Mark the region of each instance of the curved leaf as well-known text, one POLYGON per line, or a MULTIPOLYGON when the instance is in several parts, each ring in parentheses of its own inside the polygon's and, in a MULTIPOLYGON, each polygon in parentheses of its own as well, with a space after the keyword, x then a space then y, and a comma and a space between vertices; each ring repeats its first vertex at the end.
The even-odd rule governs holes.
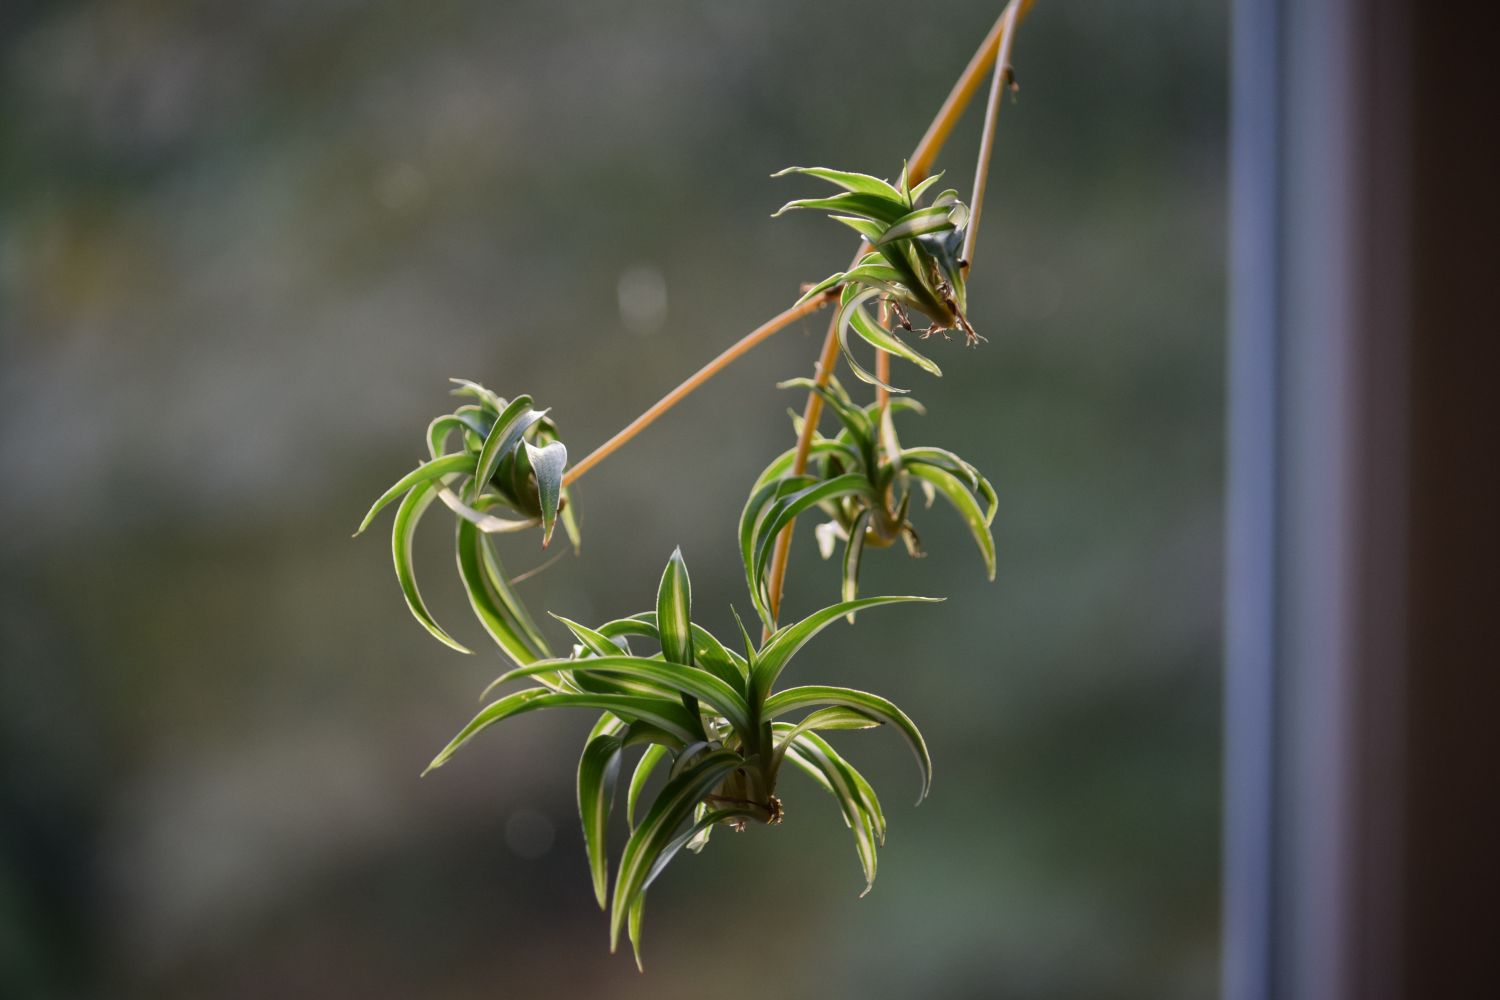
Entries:
POLYGON ((836 730, 854 731, 878 727, 883 723, 855 709, 840 706, 834 706, 811 712, 796 724, 778 723, 772 728, 778 739, 773 753, 773 776, 779 769, 780 763, 789 747, 798 736, 805 732, 836 730))
MULTIPOLYGON (((622 740, 612 731, 595 734, 587 743, 579 763, 577 783, 578 804, 596 899, 601 909, 607 908, 608 864, 606 845, 606 830, 618 775, 622 740)), ((610 716, 611 721, 622 730, 624 725, 610 716)))
POLYGON ((879 248, 896 241, 937 232, 942 232, 954 229, 955 225, 950 219, 951 206, 935 205, 929 207, 916 209, 905 215, 889 226, 875 242, 875 246, 879 248))
POLYGON ((629 909, 651 875, 653 866, 674 839, 674 832, 691 814, 695 806, 728 774, 744 763, 743 758, 728 749, 709 753, 684 772, 667 782, 638 827, 632 833, 625 847, 617 875, 611 914, 611 950, 617 947, 619 933, 629 909))
POLYGON ((891 724, 899 730, 916 758, 922 775, 922 784, 918 802, 925 798, 930 789, 932 774, 931 758, 924 739, 913 721, 895 704, 880 696, 852 689, 832 686, 801 686, 787 689, 771 696, 766 700, 762 712, 762 718, 773 719, 787 712, 809 707, 838 706, 854 709, 874 719, 891 724))
MULTIPOLYGON (((506 583, 503 570, 483 534, 470 522, 460 519, 457 523, 455 545, 459 575, 474 613, 501 650, 517 665, 527 665, 550 654, 547 646, 529 615, 506 583)), ((559 688, 560 681, 557 675, 539 677, 550 687, 559 688)))
POLYGON ((482 709, 434 759, 424 773, 444 765, 460 748, 481 731, 507 718, 530 711, 558 707, 592 708, 610 712, 626 720, 643 720, 663 730, 686 743, 699 738, 697 721, 688 716, 680 704, 666 699, 584 692, 554 692, 546 687, 528 689, 505 696, 482 709))
POLYGON ((528 442, 523 442, 528 459, 532 467, 538 488, 538 499, 542 514, 543 536, 543 549, 549 544, 556 521, 561 495, 563 473, 567 460, 567 450, 561 441, 554 441, 539 448, 528 442))
POLYGON ((876 877, 877 861, 877 835, 874 821, 862 803, 859 787, 828 751, 827 744, 810 738, 808 733, 795 739, 799 755, 819 771, 827 781, 826 787, 831 791, 843 811, 846 822, 854 833, 857 852, 866 881, 861 897, 869 892, 876 877))
POLYGON ((785 204, 773 214, 773 218, 794 210, 820 210, 843 215, 866 218, 881 224, 883 229, 896 221, 909 210, 904 200, 863 192, 845 192, 831 197, 794 200, 785 204))
POLYGON ((853 192, 861 192, 878 196, 895 201, 904 201, 902 194, 888 182, 868 174, 843 171, 820 167, 808 167, 792 166, 772 174, 771 178, 779 178, 793 174, 809 175, 830 182, 853 192))
MULTIPOLYGON (((914 463, 907 468, 909 473, 933 485, 959 513, 967 525, 983 557, 989 579, 994 580, 996 573, 996 552, 989 520, 963 482, 951 473, 932 465, 914 463)), ((989 516, 993 517, 993 506, 989 516)))
POLYGON ((691 630, 691 584, 685 563, 679 548, 674 550, 664 571, 659 585, 656 622, 663 655, 671 663, 693 666, 693 652, 691 630))
POLYGON ((839 603, 815 612, 797 623, 781 628, 771 635, 759 652, 752 677, 752 702, 770 692, 788 662, 808 641, 840 617, 865 608, 905 602, 937 603, 944 599, 912 596, 880 596, 839 603))
POLYGON ((434 488, 430 482, 418 482, 404 497, 397 509, 392 532, 392 549, 396 575, 407 604, 413 616, 435 637, 458 652, 468 653, 472 651, 448 635, 436 622, 426 608, 416 581, 412 558, 411 545, 415 529, 422 515, 434 499, 434 488))
MULTIPOLYGON (((873 492, 868 479, 864 476, 851 473, 811 485, 778 500, 770 507, 764 519, 755 529, 755 549, 753 578, 759 586, 766 571, 776 536, 802 512, 823 502, 847 496, 861 496, 874 501, 873 492)), ((763 600, 769 605, 768 595, 762 594, 763 600)))
POLYGON ((720 678, 704 670, 653 658, 621 655, 593 656, 582 661, 550 660, 515 669, 502 676, 496 683, 532 676, 554 670, 573 668, 579 671, 621 675, 646 681, 695 698, 726 718, 744 736, 750 733, 749 707, 743 696, 720 678))
MULTIPOLYGON (((873 512, 869 507, 860 512, 848 531, 842 569, 842 589, 841 596, 846 603, 857 599, 858 579, 865 539, 866 531, 873 512)), ((855 623, 855 612, 850 612, 846 618, 851 625, 855 623)))
POLYGON ((471 506, 460 499, 458 495, 446 487, 438 487, 438 496, 449 509, 460 517, 470 522, 487 534, 498 534, 518 532, 536 526, 539 522, 538 518, 515 519, 503 518, 487 513, 477 505, 498 506, 504 502, 493 494, 485 494, 475 499, 476 506, 471 506))
POLYGON ((477 399, 484 405, 492 409, 497 413, 503 410, 507 401, 479 383, 466 379, 450 377, 449 381, 457 387, 450 390, 450 394, 456 396, 467 396, 477 399))
POLYGON ((772 620, 755 565, 756 540, 759 534, 758 528, 764 521, 771 506, 785 496, 816 484, 812 476, 800 475, 764 481, 753 490, 742 511, 739 526, 739 542, 747 586, 754 605, 762 621, 770 627, 772 620))
POLYGON ((432 458, 442 457, 447 437, 454 431, 473 435, 482 440, 488 433, 493 421, 493 413, 486 413, 480 406, 467 405, 459 408, 455 412, 434 418, 429 424, 427 435, 429 444, 429 451, 432 458))
POLYGON ((472 474, 475 464, 474 455, 458 454, 438 457, 421 465, 400 479, 374 503, 361 522, 354 535, 362 534, 382 509, 420 483, 428 483, 444 476, 459 473, 472 474))
POLYGON ((670 749, 659 743, 648 746, 637 764, 627 791, 626 811, 627 823, 633 830, 635 826, 635 807, 639 797, 651 775, 670 749))
POLYGON ((881 294, 877 289, 864 289, 849 298, 842 306, 837 320, 841 345, 844 354, 855 374, 863 380, 898 394, 910 391, 889 386, 858 364, 848 345, 847 331, 851 329, 867 342, 879 349, 917 365, 934 376, 941 376, 941 370, 935 362, 915 350, 875 322, 864 308, 864 303, 881 294))
POLYGON ((546 411, 538 411, 531 409, 532 398, 526 394, 515 398, 499 415, 484 442, 479 454, 475 473, 467 499, 471 502, 495 474, 502 458, 515 448, 527 428, 545 415, 546 411))
POLYGON ((885 840, 886 824, 881 805, 873 788, 863 775, 844 758, 838 754, 826 740, 809 732, 798 738, 816 746, 839 767, 853 786, 862 807, 871 821, 878 842, 883 845, 885 840))

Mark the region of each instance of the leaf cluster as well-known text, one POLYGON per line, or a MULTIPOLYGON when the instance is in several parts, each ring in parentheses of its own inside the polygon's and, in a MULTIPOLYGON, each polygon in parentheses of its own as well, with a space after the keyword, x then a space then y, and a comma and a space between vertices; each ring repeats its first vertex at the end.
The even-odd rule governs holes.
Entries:
MULTIPOLYGON (((992 485, 972 465, 950 451, 934 447, 903 447, 897 437, 893 416, 898 413, 923 414, 924 408, 910 396, 859 406, 835 377, 825 386, 804 377, 781 383, 781 387, 808 390, 820 396, 841 425, 834 437, 812 436, 807 471, 793 475, 796 448, 783 452, 762 471, 740 516, 739 540, 746 581, 755 606, 766 628, 776 628, 770 594, 770 562, 777 535, 798 516, 816 508, 830 518, 816 529, 821 551, 826 560, 843 541, 841 598, 847 602, 857 598, 859 574, 865 549, 891 547, 899 539, 913 557, 923 555, 920 539, 910 517, 913 485, 920 489, 929 508, 939 493, 954 507, 968 527, 983 558, 989 579, 995 578, 996 560, 991 526, 998 504, 992 485)), ((800 416, 791 414, 800 431, 800 416)))
POLYGON ((551 655, 546 641, 514 591, 488 536, 541 527, 545 548, 559 520, 576 550, 580 536, 569 492, 562 482, 568 454, 547 411, 534 409, 532 397, 523 394, 508 401, 475 382, 455 379, 454 395, 472 400, 430 421, 426 437, 430 457, 391 486, 372 506, 354 534, 363 533, 383 508, 399 499, 393 525, 392 549, 396 575, 412 615, 436 638, 460 652, 471 652, 440 627, 426 607, 416 581, 411 544, 418 522, 437 499, 457 515, 455 543, 459 572, 474 611, 497 644, 520 664, 551 655))
POLYGON ((655 609, 591 627, 555 615, 576 640, 570 657, 539 660, 504 673, 485 693, 515 681, 537 682, 493 700, 435 757, 428 770, 442 766, 478 733, 510 717, 541 709, 584 708, 602 712, 586 740, 577 773, 578 804, 597 902, 610 913, 611 948, 626 929, 639 963, 641 919, 647 891, 665 866, 684 849, 702 851, 717 824, 743 830, 748 822, 780 823, 784 809, 776 792, 781 765, 787 761, 835 797, 852 832, 868 890, 876 875, 876 847, 884 839, 885 819, 871 784, 819 733, 892 725, 910 745, 923 773, 919 800, 930 789, 931 759, 921 733, 901 708, 877 695, 844 687, 804 686, 775 690, 784 670, 807 642, 837 619, 858 609, 927 598, 879 597, 839 603, 775 632, 757 648, 742 627, 743 655, 691 620, 691 582, 681 553, 674 550, 660 581, 655 609), (624 751, 644 745, 627 785, 625 811, 629 836, 617 863, 611 897, 606 831, 614 805, 624 751), (642 814, 640 807, 654 773, 666 776, 642 814), (648 655, 632 647, 652 643, 658 650, 648 655))
POLYGON ((792 200, 775 213, 776 217, 791 210, 820 210, 859 233, 870 247, 848 271, 837 272, 807 289, 803 301, 842 286, 837 324, 841 350, 857 378, 899 394, 906 391, 887 384, 859 363, 849 346, 850 331, 873 346, 912 363, 934 375, 942 375, 937 364, 908 345, 868 312, 870 304, 883 301, 893 312, 904 330, 913 331, 907 309, 919 311, 931 320, 922 337, 955 329, 962 330, 969 345, 981 339, 966 317, 966 280, 968 264, 961 256, 969 213, 954 189, 943 190, 925 207, 920 202, 942 177, 941 172, 911 186, 904 167, 895 186, 871 175, 819 167, 790 167, 772 176, 804 173, 843 188, 836 196, 792 200))

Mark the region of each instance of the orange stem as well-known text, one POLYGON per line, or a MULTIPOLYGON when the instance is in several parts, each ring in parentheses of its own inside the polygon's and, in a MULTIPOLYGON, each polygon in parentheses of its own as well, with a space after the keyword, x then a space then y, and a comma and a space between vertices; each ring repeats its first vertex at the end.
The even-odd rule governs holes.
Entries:
POLYGON ((821 309, 831 301, 835 293, 829 293, 782 312, 739 340, 675 388, 642 414, 570 469, 563 478, 563 485, 567 486, 633 438, 680 401, 742 355, 790 324, 821 309))
MULTIPOLYGON (((928 176, 936 158, 968 104, 995 63, 1001 48, 1034 4, 1034 0, 1010 0, 955 84, 910 158, 907 167, 909 183, 916 184, 928 176)), ((770 567, 768 608, 773 621, 778 618, 795 520, 785 528, 777 539, 770 567)), ((822 396, 810 392, 790 476, 805 473, 812 442, 823 407, 822 396)), ((829 327, 815 371, 815 383, 824 387, 832 375, 838 348, 836 313, 829 327)), ((851 268, 866 251, 867 244, 862 241, 851 268)), ((770 631, 765 629, 763 641, 770 631)))

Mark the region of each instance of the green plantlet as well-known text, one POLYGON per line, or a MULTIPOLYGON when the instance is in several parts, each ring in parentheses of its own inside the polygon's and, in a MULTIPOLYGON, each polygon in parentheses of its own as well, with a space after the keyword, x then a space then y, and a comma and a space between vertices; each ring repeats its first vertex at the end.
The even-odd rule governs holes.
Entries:
POLYGON ((846 189, 833 197, 795 200, 784 205, 775 215, 796 209, 822 210, 862 235, 873 249, 847 271, 837 272, 807 289, 804 300, 842 286, 837 323, 842 351, 856 377, 892 392, 901 392, 856 362, 847 339, 851 330, 875 348, 902 358, 935 375, 942 375, 935 362, 911 348, 869 314, 868 307, 873 300, 887 304, 907 332, 914 330, 906 309, 921 311, 932 321, 922 337, 959 328, 970 345, 982 340, 965 317, 968 262, 961 257, 969 211, 952 188, 939 193, 930 206, 919 205, 923 196, 943 175, 937 174, 912 187, 904 166, 896 186, 870 175, 822 168, 789 167, 773 177, 794 173, 814 176, 846 189))
POLYGON ((479 732, 509 717, 541 709, 569 707, 603 711, 585 743, 577 775, 578 803, 597 901, 610 911, 612 946, 626 924, 639 961, 640 912, 646 889, 682 847, 701 849, 716 823, 742 831, 750 820, 777 825, 785 815, 777 790, 780 765, 788 759, 837 798, 854 832, 867 890, 875 878, 875 846, 884 836, 884 818, 870 784, 816 734, 820 731, 893 725, 910 745, 922 770, 921 799, 931 786, 931 761, 924 739, 911 719, 890 701, 867 692, 832 686, 775 687, 795 654, 820 631, 851 611, 895 603, 932 601, 922 597, 877 597, 836 604, 775 632, 756 648, 747 639, 743 656, 691 620, 691 584, 680 552, 674 552, 662 577, 655 610, 589 627, 558 617, 577 641, 570 657, 540 660, 502 674, 485 693, 515 681, 544 681, 503 696, 483 708, 434 759, 427 770, 440 767, 479 732), (609 897, 605 837, 624 749, 639 743, 648 747, 637 764, 627 794, 627 821, 631 832, 616 873, 612 905, 609 897), (653 772, 666 763, 669 776, 639 823, 635 821, 638 803, 653 772), (653 643, 659 652, 645 656, 632 649, 631 640, 653 643), (798 711, 805 715, 794 723, 783 718, 798 711))
POLYGON ((384 507, 396 503, 391 540, 397 580, 413 616, 438 640, 467 653, 431 616, 417 588, 410 543, 422 515, 438 500, 454 514, 456 564, 473 612, 512 666, 485 689, 485 699, 501 690, 433 759, 427 771, 443 766, 479 732, 516 715, 552 708, 580 708, 600 713, 584 744, 576 775, 577 800, 595 898, 609 914, 611 948, 625 931, 639 963, 642 919, 647 891, 674 857, 703 850, 717 827, 779 826, 786 815, 778 781, 787 762, 835 798, 851 831, 868 893, 887 822, 873 787, 824 734, 889 726, 909 744, 922 772, 918 803, 930 790, 932 767, 926 743, 912 720, 890 700, 861 690, 818 684, 782 687, 783 674, 796 654, 823 629, 866 608, 938 598, 857 596, 863 551, 902 542, 912 556, 923 552, 911 515, 914 492, 931 504, 941 494, 965 521, 993 580, 996 491, 972 465, 944 448, 902 446, 895 416, 925 410, 888 383, 889 358, 896 355, 938 376, 938 366, 900 339, 896 331, 913 332, 909 311, 922 312, 931 323, 922 335, 961 329, 970 345, 982 340, 967 319, 967 282, 1000 94, 1009 79, 1010 42, 1031 0, 1011 0, 894 184, 868 174, 800 167, 784 170, 834 183, 842 193, 790 202, 780 210, 823 210, 864 238, 851 267, 809 287, 799 301, 740 340, 572 468, 553 420, 526 395, 507 400, 474 382, 456 381, 463 404, 431 421, 426 434, 427 458, 377 499, 355 533, 363 532, 384 507), (591 627, 553 614, 573 640, 569 655, 558 656, 519 598, 490 537, 538 528, 545 548, 559 522, 576 550, 579 530, 570 485, 751 347, 837 300, 814 377, 789 379, 781 387, 808 391, 806 412, 792 416, 798 443, 765 466, 740 514, 738 540, 747 587, 763 631, 757 643, 740 622, 738 639, 727 644, 693 620, 690 576, 680 551, 674 551, 661 576, 653 609, 591 627), (786 626, 778 622, 791 536, 797 518, 816 509, 829 519, 816 530, 825 559, 844 542, 841 600, 786 626), (947 189, 922 204, 942 175, 928 175, 937 153, 981 78, 994 67, 971 205, 947 189), (641 747, 626 785, 624 812, 629 834, 611 880, 607 836, 626 751, 641 747), (832 374, 841 350, 858 379, 876 386, 875 399, 858 403, 832 374), (850 332, 876 349, 874 373, 857 363, 850 349, 850 332), (818 430, 825 405, 839 424, 831 437, 818 430))
POLYGON ((429 459, 396 482, 373 504, 354 534, 363 533, 382 509, 399 498, 391 539, 396 575, 413 616, 439 640, 461 652, 470 652, 439 626, 428 611, 417 586, 411 551, 412 536, 425 511, 439 499, 458 516, 457 547, 460 573, 475 611, 497 643, 518 663, 550 655, 545 641, 523 605, 515 596, 498 557, 485 536, 542 527, 544 548, 558 519, 576 550, 580 536, 563 475, 567 453, 546 410, 536 410, 526 394, 508 402, 477 383, 456 379, 453 394, 475 400, 431 421, 427 433, 429 459), (447 450, 457 436, 457 450, 447 450))
MULTIPOLYGON (((783 388, 808 389, 821 397, 842 426, 834 438, 813 435, 810 450, 817 473, 790 474, 797 449, 789 449, 767 466, 755 483, 740 518, 739 537, 747 584, 757 611, 768 628, 776 627, 770 608, 769 565, 776 537, 793 518, 816 507, 832 519, 816 529, 821 553, 828 559, 841 539, 844 543, 842 600, 856 598, 864 549, 889 547, 900 539, 913 557, 923 555, 918 533, 909 518, 912 484, 920 486, 929 508, 939 493, 956 509, 971 531, 992 581, 997 566, 991 527, 998 501, 990 482, 971 465, 948 450, 931 447, 903 448, 896 436, 893 415, 898 412, 925 413, 918 401, 906 396, 880 404, 857 405, 834 377, 824 386, 803 377, 779 384, 783 388)), ((801 418, 793 413, 794 425, 800 430, 801 418)))

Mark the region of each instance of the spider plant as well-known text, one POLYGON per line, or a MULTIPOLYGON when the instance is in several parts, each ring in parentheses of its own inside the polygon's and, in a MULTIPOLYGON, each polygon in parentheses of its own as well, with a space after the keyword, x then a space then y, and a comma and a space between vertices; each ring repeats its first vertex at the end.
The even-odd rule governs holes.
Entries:
POLYGON ((931 319, 922 337, 959 328, 971 345, 981 340, 965 316, 967 262, 961 255, 970 211, 953 189, 944 190, 927 206, 920 205, 924 195, 943 177, 940 172, 912 186, 905 165, 895 185, 871 175, 819 167, 790 167, 772 176, 804 173, 845 189, 835 196, 790 201, 774 215, 800 209, 820 210, 859 233, 871 247, 849 270, 835 273, 808 288, 804 300, 842 286, 837 321, 839 341, 845 358, 856 377, 892 392, 901 392, 858 363, 849 346, 848 335, 851 330, 877 349, 902 358, 935 375, 942 375, 938 365, 906 344, 868 313, 872 300, 886 304, 907 332, 914 330, 906 309, 916 309, 931 319))
POLYGON ((859 406, 834 377, 825 386, 801 377, 781 383, 779 387, 807 389, 821 397, 842 426, 834 437, 813 436, 810 449, 817 470, 791 475, 796 448, 783 452, 762 471, 740 516, 739 535, 742 562, 753 603, 768 629, 776 626, 771 608, 769 566, 776 537, 795 517, 816 507, 831 518, 815 530, 823 558, 830 558, 839 540, 844 542, 841 598, 848 602, 857 596, 859 574, 865 548, 890 548, 899 538, 911 556, 923 555, 919 536, 909 517, 912 485, 918 485, 929 508, 940 492, 966 523, 983 558, 988 576, 993 581, 997 565, 991 526, 998 504, 992 485, 973 466, 949 450, 933 447, 901 447, 892 418, 898 413, 924 414, 925 409, 911 396, 859 406))
POLYGON ((474 610, 498 645, 519 664, 550 654, 545 640, 513 589, 488 536, 540 527, 545 548, 559 519, 575 549, 579 542, 578 524, 562 477, 568 454, 547 411, 534 409, 531 396, 522 395, 508 401, 475 382, 456 379, 453 394, 474 400, 432 420, 426 434, 429 458, 390 487, 372 506, 354 534, 362 534, 383 508, 400 498, 393 523, 392 549, 396 575, 411 613, 435 638, 463 653, 471 652, 440 627, 426 607, 416 581, 411 545, 419 521, 434 501, 439 500, 457 515, 456 543, 459 571, 474 610))
POLYGON ((913 333, 909 309, 929 318, 924 335, 961 329, 971 345, 980 339, 967 318, 967 283, 999 101, 1009 76, 1011 42, 1032 0, 1010 0, 894 184, 869 175, 821 168, 788 169, 842 187, 840 194, 791 202, 781 210, 822 210, 857 231, 864 241, 851 266, 810 287, 803 298, 732 345, 572 468, 554 421, 525 394, 508 400, 474 382, 456 381, 462 404, 432 421, 426 435, 428 457, 375 501, 356 535, 395 502, 391 547, 399 586, 413 615, 435 638, 468 652, 434 621, 417 586, 410 543, 423 514, 438 500, 454 514, 456 564, 473 612, 512 666, 486 692, 524 682, 486 705, 432 761, 429 771, 446 763, 479 732, 512 716, 543 709, 582 708, 599 713, 576 769, 578 802, 595 897, 609 913, 611 947, 626 930, 639 963, 641 921, 647 890, 674 856, 704 848, 715 828, 781 823, 785 813, 778 787, 787 761, 835 797, 852 832, 868 892, 886 822, 872 786, 822 734, 890 725, 911 745, 922 771, 921 798, 930 788, 931 762, 924 740, 908 716, 889 700, 867 692, 825 685, 778 687, 790 660, 822 629, 863 609, 932 597, 857 597, 862 552, 902 542, 913 555, 922 549, 910 516, 914 486, 931 502, 941 493, 965 520, 993 579, 995 491, 970 463, 941 448, 902 446, 894 417, 924 411, 911 397, 890 398, 889 358, 897 355, 937 375, 937 366, 900 339, 884 318, 913 333), (793 420, 798 442, 762 471, 741 514, 739 540, 747 584, 762 627, 758 644, 740 622, 738 643, 725 643, 692 620, 691 583, 681 552, 674 552, 660 580, 655 609, 591 627, 553 615, 572 638, 570 654, 558 656, 520 599, 496 552, 492 537, 538 528, 545 548, 559 522, 576 549, 578 532, 570 485, 749 349, 838 300, 812 379, 791 379, 782 386, 808 391, 806 410, 793 420), (816 508, 830 517, 817 531, 827 557, 840 539, 845 543, 842 600, 783 627, 777 621, 795 519, 816 508), (939 180, 930 167, 965 105, 993 69, 973 194, 967 207, 948 189, 923 202, 939 180), (643 746, 626 787, 624 813, 629 835, 610 884, 606 835, 626 750, 643 746), (873 402, 857 402, 832 374, 841 349, 858 378, 877 387, 873 402), (874 374, 855 362, 848 342, 851 331, 876 349, 874 374), (818 428, 824 405, 834 412, 840 429, 825 437, 818 428))
POLYGON ((603 712, 585 742, 577 772, 578 803, 596 898, 610 913, 611 948, 626 927, 639 964, 640 926, 646 891, 683 847, 701 850, 716 824, 742 831, 750 820, 779 824, 785 813, 777 791, 781 765, 788 760, 836 798, 852 831, 868 891, 876 875, 876 847, 884 838, 885 820, 872 786, 818 733, 892 725, 910 745, 922 772, 919 802, 931 786, 931 760, 924 740, 909 716, 881 696, 847 688, 818 685, 776 688, 791 660, 814 636, 846 614, 864 608, 933 598, 875 597, 835 604, 776 631, 757 648, 742 631, 743 656, 691 620, 691 581, 680 551, 674 551, 660 580, 655 610, 588 627, 558 616, 577 641, 570 657, 542 659, 502 674, 489 690, 517 681, 539 681, 491 701, 435 758, 428 769, 440 767, 480 731, 513 716, 546 708, 584 708, 603 712), (609 893, 606 835, 624 750, 635 745, 645 746, 627 787, 625 811, 630 834, 616 870, 612 901, 609 893), (654 772, 665 767, 666 779, 637 823, 638 806, 654 772), (653 643, 659 651, 649 656, 632 649, 631 640, 653 643))

